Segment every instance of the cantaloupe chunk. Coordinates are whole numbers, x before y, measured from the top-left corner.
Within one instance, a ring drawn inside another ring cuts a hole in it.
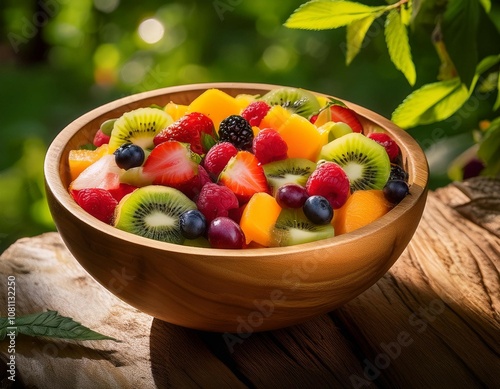
[[[276,201],[274,197],[264,192],[258,192],[251,197],[244,210],[240,222],[240,226],[245,235],[246,243],[254,242],[265,247],[269,247],[271,243],[271,236],[273,228],[281,211],[281,208]]]
[[[105,144],[94,150],[80,149],[70,150],[68,159],[71,179],[72,182],[79,176],[81,172],[98,160],[104,155],[108,154],[108,144]]]
[[[279,105],[271,106],[271,109],[267,112],[266,116],[262,119],[259,125],[261,129],[267,128],[271,128],[277,131],[286,121],[291,115],[291,112],[285,108]]]
[[[315,162],[323,144],[323,137],[320,133],[315,125],[305,118],[297,114],[292,114],[283,124],[278,130],[279,133],[288,145],[288,158],[305,158]]]
[[[368,224],[373,222],[388,212],[393,207],[385,198],[382,190],[359,190],[352,193],[342,207],[334,211],[334,217],[332,221],[336,235],[351,232]]]
[[[241,107],[235,98],[224,92],[218,89],[208,89],[190,103],[187,110],[187,113],[192,112],[197,112],[202,113],[211,118],[217,131],[222,120],[231,115],[240,115]]]
[[[187,105],[183,105],[177,104],[173,102],[169,102],[164,108],[164,111],[171,116],[174,121],[175,121],[182,117],[182,116],[186,114],[188,107]]]

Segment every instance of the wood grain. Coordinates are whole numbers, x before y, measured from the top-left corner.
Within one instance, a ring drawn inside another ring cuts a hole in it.
[[[429,194],[424,215],[413,239],[398,261],[375,285],[341,308],[299,325],[280,330],[236,335],[191,330],[151,318],[120,301],[90,277],[67,251],[57,233],[19,240],[0,257],[0,273],[3,280],[9,275],[15,275],[17,282],[17,314],[22,315],[46,309],[56,310],[100,332],[121,339],[121,344],[110,341],[74,342],[18,336],[16,345],[18,373],[26,387],[51,388],[182,388],[201,387],[234,388],[286,388],[331,387],[376,388],[496,388],[500,382],[500,238],[493,233],[500,225],[499,215],[474,214],[470,217],[462,211],[464,205],[477,200],[472,191],[467,192],[463,185],[452,185]],[[0,306],[6,306],[6,281],[1,281]],[[0,344],[1,358],[7,357],[5,341]],[[478,181],[466,184],[478,188]],[[0,377],[5,378],[5,369],[1,369]]]

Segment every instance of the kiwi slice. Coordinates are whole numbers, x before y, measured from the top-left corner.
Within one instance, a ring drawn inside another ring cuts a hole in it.
[[[261,97],[261,99],[271,106],[280,105],[292,112],[300,115],[308,119],[319,111],[321,107],[319,102],[315,95],[308,91],[303,89],[288,87],[273,89]]]
[[[384,147],[360,133],[349,133],[338,138],[325,145],[320,152],[319,158],[337,163],[343,168],[349,178],[351,191],[370,189],[383,189],[389,177],[391,169],[390,161],[387,153]]]
[[[181,214],[188,210],[196,209],[196,205],[186,196],[178,190],[173,188],[159,185],[149,185],[138,189],[123,198],[117,206],[114,225],[119,229],[145,237],[165,242],[180,244],[184,242],[185,238],[181,234],[179,223],[179,218]]]
[[[153,141],[154,136],[174,121],[172,117],[167,113],[162,110],[154,108],[147,107],[133,110],[125,113],[115,121],[111,132],[109,146],[111,153],[125,143],[132,143],[138,145],[144,149],[151,148],[154,146]]]
[[[310,175],[316,168],[316,163],[313,162],[307,159],[299,158],[290,158],[287,159],[271,162],[262,166],[269,185],[273,193],[281,186],[288,183],[294,183],[302,186],[306,185],[307,180]]]
[[[301,208],[294,209],[284,208],[280,213],[273,230],[272,246],[288,246],[311,242],[332,237],[334,236],[334,229],[331,223],[324,225],[318,225],[311,222],[305,215]]]

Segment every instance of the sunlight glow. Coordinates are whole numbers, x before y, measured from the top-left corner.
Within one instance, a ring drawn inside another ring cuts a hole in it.
[[[165,31],[163,24],[159,20],[152,18],[144,20],[139,26],[138,31],[139,35],[146,43],[153,44],[159,42],[163,38]]]

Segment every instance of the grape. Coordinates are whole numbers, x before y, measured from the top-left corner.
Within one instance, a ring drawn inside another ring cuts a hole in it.
[[[390,203],[397,204],[403,200],[409,192],[409,186],[405,181],[401,180],[389,180],[385,186],[384,185],[383,192],[385,197]]]
[[[144,163],[145,155],[144,150],[139,146],[131,143],[127,143],[119,147],[114,153],[115,157],[115,161],[118,167],[127,170],[131,168],[140,166]]]
[[[185,212],[180,215],[179,220],[180,230],[183,236],[188,239],[196,239],[204,234],[207,226],[206,220],[203,214],[198,210],[190,210]]]
[[[244,247],[245,241],[245,236],[239,225],[231,219],[227,217],[216,217],[210,224],[208,230],[208,239],[211,247],[222,249],[240,249]]]
[[[322,225],[330,223],[333,217],[333,210],[329,202],[324,196],[315,195],[308,198],[303,205],[303,209],[304,213],[309,220],[315,224]]]
[[[300,185],[291,183],[292,184],[286,184],[278,188],[275,197],[278,204],[283,208],[299,208],[303,206],[308,196],[306,189]]]

